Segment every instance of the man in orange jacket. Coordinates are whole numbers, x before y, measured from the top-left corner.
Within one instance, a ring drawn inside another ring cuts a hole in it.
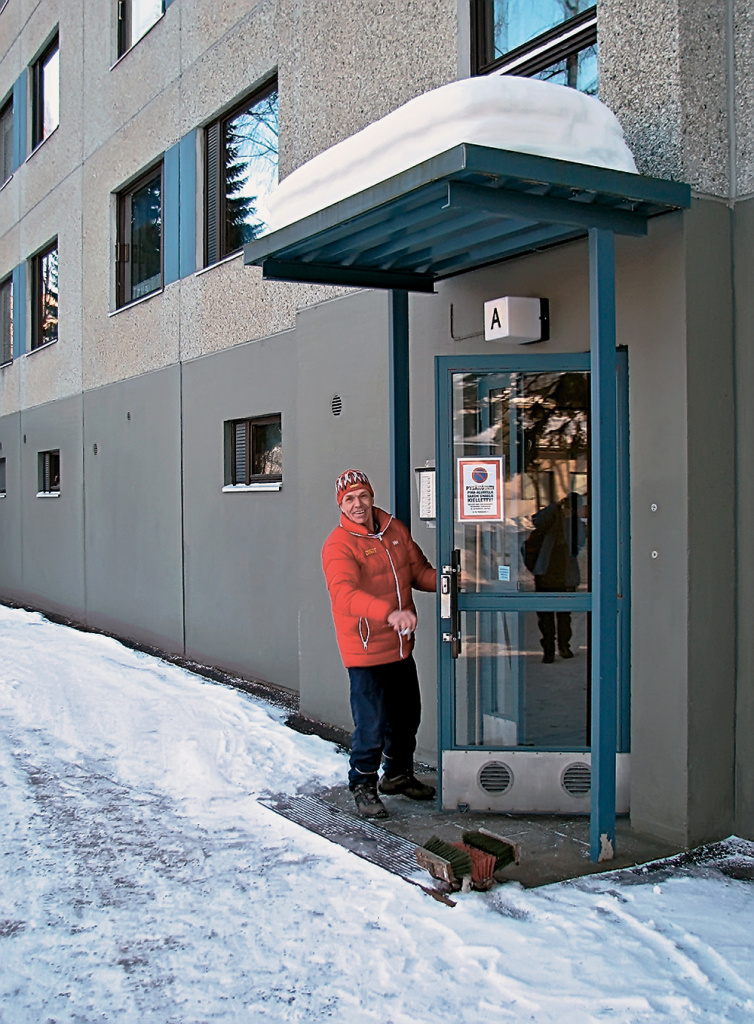
[[[378,770],[383,760],[384,773],[379,782],[379,791],[384,794],[402,794],[417,800],[433,799],[436,790],[415,778],[412,767],[421,710],[417,673],[412,651],[417,620],[411,588],[433,592],[436,588],[436,573],[404,525],[374,504],[374,491],[365,473],[347,469],[336,481],[336,499],[341,513],[339,524],[326,539],[321,556],[331,602],[339,649],[350,680],[351,710],[355,726],[350,757],[349,787],[362,817],[387,818],[387,811],[378,796]]]

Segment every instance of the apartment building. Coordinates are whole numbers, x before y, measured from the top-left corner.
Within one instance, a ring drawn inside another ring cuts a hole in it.
[[[348,728],[347,678],[338,657],[320,563],[321,542],[337,520],[332,481],[348,465],[367,471],[380,503],[405,520],[444,578],[444,595],[418,595],[417,656],[425,706],[419,754],[441,766],[442,801],[503,811],[592,813],[594,856],[609,856],[614,813],[630,813],[634,828],[685,846],[732,833],[754,838],[754,593],[749,519],[754,459],[749,413],[754,371],[750,276],[754,181],[751,78],[754,8],[743,0],[622,3],[617,0],[360,0],[5,0],[0,13],[0,597],[298,693],[303,713]],[[527,556],[527,541],[544,509],[565,517],[575,575],[556,581]],[[634,166],[602,160],[594,132],[621,129]],[[452,123],[444,150],[428,138],[446,116]],[[471,135],[480,104],[485,131]],[[511,124],[524,110],[525,138]]]

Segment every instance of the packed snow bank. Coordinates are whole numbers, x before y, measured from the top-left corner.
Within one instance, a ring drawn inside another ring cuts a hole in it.
[[[347,759],[323,740],[286,729],[281,711],[108,639],[47,622],[41,615],[0,607],[0,1021],[21,1024],[395,1024],[658,1024],[734,1024],[754,1020],[753,950],[754,886],[701,864],[610,873],[530,891],[511,883],[489,893],[460,895],[452,910],[370,863],[269,811],[257,797],[345,779]],[[726,845],[750,878],[752,844],[733,840]],[[396,814],[411,814],[406,798],[394,797]]]
[[[636,173],[636,168],[616,117],[599,100],[567,87],[528,78],[496,76],[465,79],[454,82],[419,96],[304,164],[281,182],[268,199],[270,230],[275,230],[348,197],[461,143],[473,144],[521,152]]]

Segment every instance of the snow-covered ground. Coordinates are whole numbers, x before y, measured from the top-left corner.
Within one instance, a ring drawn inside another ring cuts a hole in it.
[[[280,817],[257,802],[262,794],[335,783],[346,773],[345,757],[324,741],[289,731],[277,709],[97,635],[82,634],[33,614],[0,607],[0,1020],[5,1024],[124,1022],[146,1024],[271,1021],[406,1024],[518,1021],[557,1022],[754,1021],[754,885],[709,871],[598,877],[528,891],[509,884],[490,893],[461,895],[453,909],[436,902],[416,888]]]

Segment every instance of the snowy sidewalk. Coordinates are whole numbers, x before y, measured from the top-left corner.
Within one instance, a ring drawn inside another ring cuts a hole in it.
[[[283,712],[107,639],[49,623],[40,616],[0,606],[0,1021],[4,1024],[257,1022],[335,1021],[344,1024],[457,1024],[506,1021],[565,1022],[745,1021],[754,1019],[754,985],[750,979],[754,934],[754,885],[707,871],[681,872],[657,884],[656,877],[602,875],[528,891],[510,884],[487,894],[468,894],[451,910],[411,886],[262,807],[258,796],[337,783],[346,771],[345,757],[324,741],[284,727]]]

